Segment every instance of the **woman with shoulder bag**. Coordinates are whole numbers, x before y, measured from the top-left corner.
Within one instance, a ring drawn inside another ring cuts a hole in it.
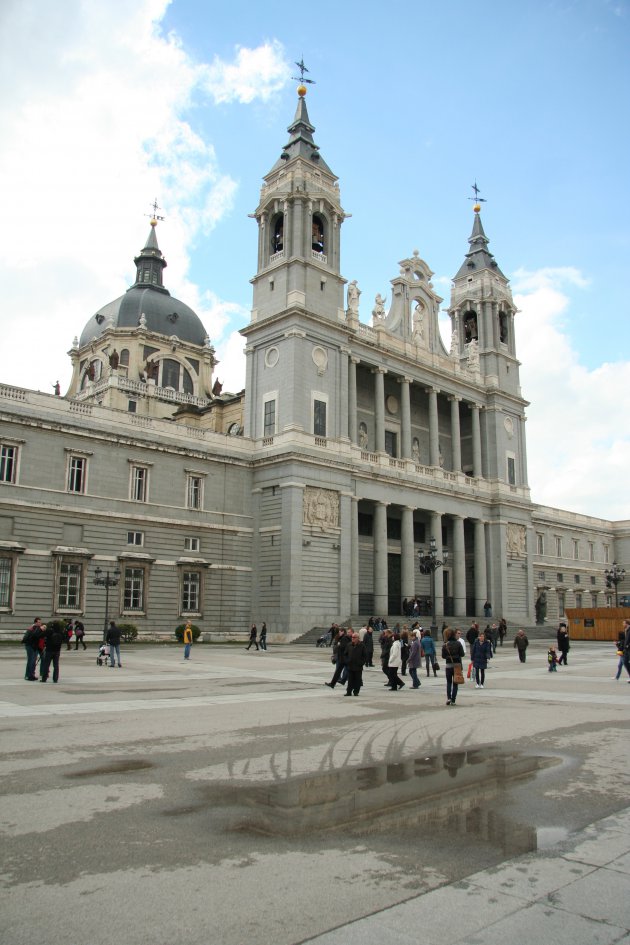
[[[448,628],[445,632],[445,641],[442,648],[442,656],[445,662],[445,670],[447,693],[447,700],[446,705],[451,706],[455,706],[458,692],[458,686],[463,683],[462,660],[462,652],[460,644],[453,629]]]

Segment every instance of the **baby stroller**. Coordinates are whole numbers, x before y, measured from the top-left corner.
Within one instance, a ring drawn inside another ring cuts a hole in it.
[[[103,643],[99,648],[96,660],[98,666],[107,665],[110,653],[110,649],[108,643]]]
[[[316,642],[316,647],[320,648],[325,647],[329,645],[330,637],[328,632],[318,638]]]

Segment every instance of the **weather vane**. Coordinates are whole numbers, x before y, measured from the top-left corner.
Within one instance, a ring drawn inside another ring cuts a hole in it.
[[[316,84],[314,80],[310,79],[304,77],[304,73],[309,72],[303,61],[303,56],[300,61],[295,63],[300,71],[301,74],[300,77],[292,77],[293,80],[298,81],[302,84],[306,83],[311,84]]]
[[[153,210],[153,214],[144,214],[152,219],[152,223],[154,220],[156,224],[159,221],[163,222],[166,217],[158,215],[157,211],[162,208],[158,204],[156,197],[151,205]]]
[[[474,184],[470,186],[473,190],[475,195],[473,198],[468,198],[469,200],[473,200],[475,203],[477,209],[479,203],[483,202],[487,202],[485,198],[479,197],[480,191],[475,180]]]

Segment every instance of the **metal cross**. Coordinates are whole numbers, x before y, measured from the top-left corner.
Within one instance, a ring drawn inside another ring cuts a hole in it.
[[[301,74],[300,77],[292,77],[293,80],[300,81],[301,83],[316,84],[314,80],[305,78],[304,73],[309,71],[305,65],[302,58],[300,61],[295,63],[300,71]]]
[[[476,179],[474,183],[475,184],[471,185],[475,195],[474,198],[467,198],[470,200],[474,200],[475,203],[483,202],[487,202],[485,198],[480,198],[479,195],[481,191],[477,186]]]
[[[158,221],[164,221],[166,217],[158,215],[157,210],[162,209],[158,204],[156,197],[151,205],[153,210],[153,214],[144,214],[147,216]]]

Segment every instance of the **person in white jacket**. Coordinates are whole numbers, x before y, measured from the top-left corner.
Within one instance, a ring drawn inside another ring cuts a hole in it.
[[[401,666],[402,660],[400,634],[394,632],[394,640],[390,650],[388,662],[388,669],[389,687],[391,691],[396,691],[403,688],[405,684],[398,675],[398,671]]]

